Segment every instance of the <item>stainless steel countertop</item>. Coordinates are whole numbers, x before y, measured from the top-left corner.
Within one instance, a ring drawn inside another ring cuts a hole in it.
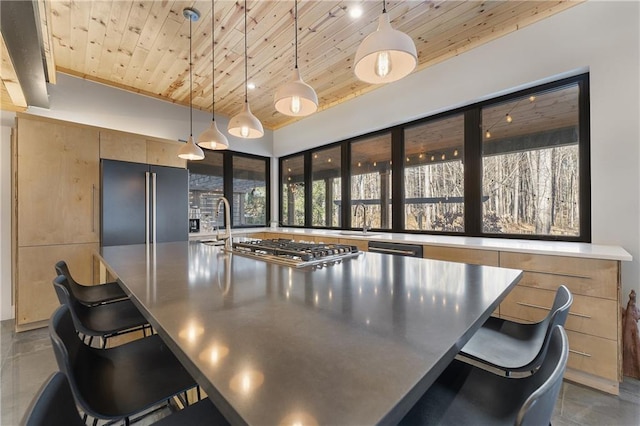
[[[367,253],[339,264],[316,270],[292,268],[223,253],[220,248],[194,242],[102,247],[101,256],[154,327],[209,395],[212,400],[232,423],[265,424],[340,424],[357,425],[398,422],[522,276],[517,270]]]

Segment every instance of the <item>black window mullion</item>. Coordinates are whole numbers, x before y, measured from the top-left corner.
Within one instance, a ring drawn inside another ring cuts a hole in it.
[[[233,154],[229,152],[223,152],[223,188],[224,196],[229,202],[232,208],[233,206]],[[234,227],[233,218],[233,211],[230,212],[231,216],[230,221],[232,227]]]
[[[311,228],[312,226],[312,170],[311,151],[307,151],[304,155],[304,176],[305,200],[304,207],[305,211],[304,218],[304,227]]]
[[[477,236],[482,233],[482,136],[481,110],[479,106],[465,111],[464,140],[464,215],[465,235]]]
[[[394,232],[403,232],[405,228],[404,197],[404,126],[397,126],[391,130],[392,146],[392,219],[391,230]]]
[[[342,197],[341,210],[342,222],[340,226],[343,228],[350,229],[352,219],[350,214],[351,186],[350,182],[351,180],[351,172],[350,165],[351,161],[350,150],[350,142],[345,142],[341,144],[341,177],[342,175],[341,183]]]
[[[579,93],[579,153],[579,188],[580,204],[579,209],[580,219],[580,241],[591,242],[591,198],[590,159],[590,110],[589,87],[589,75],[578,81]]]

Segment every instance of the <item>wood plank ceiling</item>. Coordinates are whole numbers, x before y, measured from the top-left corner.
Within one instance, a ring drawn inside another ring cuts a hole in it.
[[[189,24],[182,14],[184,7],[196,7],[202,16],[193,26],[193,102],[195,108],[212,111],[211,1],[136,0],[128,1],[38,0],[48,68],[120,88],[185,105],[189,103]],[[387,2],[386,6],[394,27],[410,35],[416,44],[419,56],[418,71],[573,6],[580,1],[492,1],[406,0]],[[382,7],[382,1],[330,1],[300,0],[298,4],[298,61],[303,79],[317,91],[321,110],[377,88],[355,79],[351,68],[356,49],[364,37],[375,30]],[[254,1],[248,1],[248,80],[257,86],[248,92],[251,109],[266,128],[275,129],[292,122],[292,118],[278,113],[273,106],[273,96],[277,88],[289,79],[293,70],[294,49],[293,1]],[[240,111],[244,98],[244,64],[243,1],[217,0],[215,11],[215,79],[216,113],[231,116]],[[352,19],[348,12],[360,5],[364,13],[357,19]]]

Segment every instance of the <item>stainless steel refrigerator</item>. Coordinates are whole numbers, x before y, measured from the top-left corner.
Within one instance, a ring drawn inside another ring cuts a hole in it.
[[[101,241],[103,246],[138,244],[161,242],[184,241],[188,240],[188,171],[184,169],[111,160],[101,160],[101,171],[102,205],[101,212]]]

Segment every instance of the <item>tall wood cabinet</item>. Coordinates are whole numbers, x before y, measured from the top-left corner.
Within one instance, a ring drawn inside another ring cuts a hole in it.
[[[14,172],[16,188],[16,229],[17,244],[15,256],[16,302],[16,325],[18,330],[38,327],[48,320],[58,303],[52,284],[55,274],[54,263],[63,258],[73,267],[74,278],[90,284],[93,275],[91,269],[93,252],[98,248],[100,231],[99,216],[99,144],[98,131],[94,129],[20,115],[17,121],[16,159]]]
[[[177,142],[39,117],[21,113],[17,115],[13,146],[13,242],[13,276],[15,289],[16,329],[20,331],[46,326],[51,315],[59,304],[52,285],[55,274],[54,264],[59,260],[66,260],[75,278],[86,285],[98,282],[100,275],[92,258],[100,245],[100,159],[106,158],[126,161],[185,168],[187,162],[177,157],[177,151],[181,144]]]

